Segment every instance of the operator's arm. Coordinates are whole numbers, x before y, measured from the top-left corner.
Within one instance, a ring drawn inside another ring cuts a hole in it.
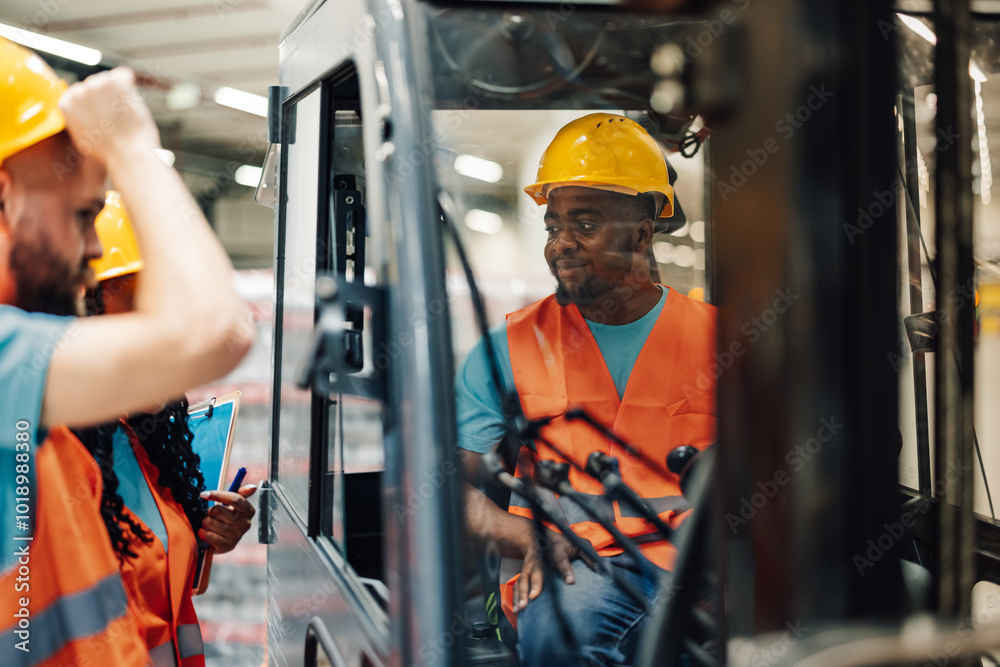
[[[483,454],[461,449],[462,464],[465,475],[465,515],[467,531],[480,543],[494,543],[503,557],[523,559],[521,574],[514,588],[513,609],[519,611],[540,594],[543,586],[546,552],[550,553],[553,564],[562,575],[566,584],[574,583],[572,560],[578,556],[576,549],[559,533],[546,529],[544,539],[536,540],[533,523],[530,519],[513,514],[499,507],[470,482],[478,480]]]
[[[158,131],[149,111],[136,90],[131,70],[118,69],[98,74],[70,87],[60,102],[70,136],[78,146],[85,137],[100,136],[91,154],[106,165],[111,179],[127,205],[145,263],[133,313],[80,320],[66,333],[52,356],[43,401],[42,420],[44,424],[87,425],[107,421],[123,413],[137,410],[219,377],[233,369],[252,344],[253,328],[245,325],[245,306],[232,287],[232,265],[177,173],[157,158],[153,150],[160,147]]]

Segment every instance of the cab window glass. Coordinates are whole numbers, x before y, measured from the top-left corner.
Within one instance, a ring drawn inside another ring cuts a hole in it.
[[[280,355],[281,363],[280,388],[275,400],[280,401],[278,412],[277,481],[303,522],[308,517],[310,446],[312,435],[312,393],[297,386],[298,365],[305,358],[312,343],[314,333],[317,242],[317,213],[320,119],[320,96],[318,88],[287,109],[286,136],[287,173],[283,188],[287,195],[283,221],[283,242],[279,248],[282,255],[282,303]]]

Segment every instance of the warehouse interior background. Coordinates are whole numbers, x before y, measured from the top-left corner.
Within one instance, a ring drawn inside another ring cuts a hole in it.
[[[114,0],[5,0],[0,9],[0,34],[47,52],[41,54],[70,82],[117,64],[133,67],[160,129],[165,158],[180,172],[234,261],[239,289],[252,307],[258,330],[256,346],[241,367],[225,380],[189,396],[192,402],[237,388],[244,393],[233,461],[248,468],[248,480],[256,482],[267,476],[271,332],[273,308],[274,211],[255,202],[253,197],[268,144],[265,124],[267,87],[278,82],[278,46],[283,31],[309,3],[292,0],[153,0],[136,4]],[[521,243],[535,249],[542,233],[539,209],[520,192],[552,132],[574,115],[555,116],[533,136],[504,132],[497,116],[484,111],[462,126],[454,143],[468,146],[480,136],[478,157],[503,168],[494,181],[469,175],[468,189],[498,201],[498,215],[467,219],[464,233],[490,303],[493,324],[506,312],[548,293],[550,281],[540,253],[527,254],[524,267],[491,267],[489,257],[499,244]],[[994,152],[1000,152],[1000,73],[991,71],[999,53],[983,54],[976,78],[978,139],[976,143],[976,254],[981,277],[980,336],[977,357],[976,418],[980,443],[995,442],[1000,436],[1000,382],[1000,252],[1000,202],[992,200]],[[254,528],[233,553],[216,560],[208,593],[196,599],[210,665],[266,665],[266,547],[257,543]],[[701,158],[670,160],[681,175],[677,189],[690,223],[654,248],[665,283],[687,290],[705,286],[705,177]],[[930,85],[917,94],[918,145],[927,162],[921,181],[932,184],[934,93]],[[992,488],[1000,489],[1000,452],[984,450],[982,456]],[[900,481],[912,481],[915,453],[904,450],[900,463]],[[456,329],[456,354],[470,346],[476,332],[470,327]],[[977,477],[977,511],[990,515],[981,477]],[[920,208],[932,225],[933,199],[921,197]],[[905,411],[899,416],[905,441],[912,441],[904,427],[914,421]],[[987,605],[1000,604],[1000,594],[985,591]],[[932,40],[915,25],[906,28],[929,44]],[[908,369],[901,370],[901,394],[906,396]],[[41,38],[57,38],[62,44],[35,41]],[[932,244],[933,228],[927,226],[926,238]]]

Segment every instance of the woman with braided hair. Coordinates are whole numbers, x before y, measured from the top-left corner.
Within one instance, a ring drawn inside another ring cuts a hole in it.
[[[75,432],[99,464],[103,479],[101,512],[119,562],[130,608],[139,625],[155,666],[203,667],[203,642],[191,598],[197,550],[196,536],[218,553],[230,552],[250,526],[255,510],[246,499],[257,490],[253,485],[242,486],[237,493],[206,490],[198,456],[191,447],[192,435],[187,423],[188,399],[182,398],[154,411],[123,416],[116,421]],[[138,271],[143,267],[125,210],[118,194],[111,191],[95,225],[105,251],[102,258],[91,263],[99,283],[87,306],[95,314],[114,315],[132,310]],[[208,509],[209,499],[220,503]]]

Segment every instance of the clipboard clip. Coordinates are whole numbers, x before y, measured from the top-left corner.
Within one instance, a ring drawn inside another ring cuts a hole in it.
[[[206,414],[206,418],[211,418],[214,412],[214,406],[216,402],[216,397],[212,397],[209,403],[208,408]]]

